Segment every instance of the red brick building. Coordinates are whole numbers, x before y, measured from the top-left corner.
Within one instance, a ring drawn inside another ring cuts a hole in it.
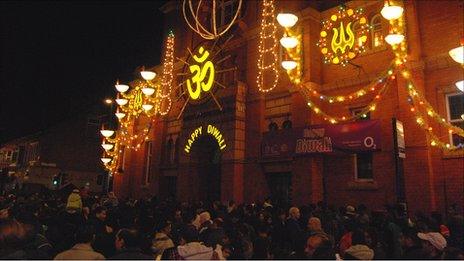
[[[285,72],[281,71],[277,88],[266,94],[259,92],[256,82],[261,8],[261,1],[243,1],[242,13],[238,23],[222,38],[226,39],[233,35],[221,51],[224,56],[232,56],[223,63],[238,69],[224,74],[221,79],[225,86],[216,92],[222,111],[218,109],[213,99],[200,104],[188,104],[178,118],[184,104],[181,100],[175,102],[168,116],[159,120],[140,151],[125,150],[122,171],[114,176],[114,189],[119,196],[140,197],[147,193],[163,196],[175,195],[179,200],[216,199],[243,202],[261,201],[270,196],[291,200],[292,204],[314,203],[324,199],[335,205],[363,203],[372,208],[379,208],[388,203],[396,202],[396,186],[392,118],[396,118],[404,124],[406,155],[404,162],[404,183],[406,198],[410,210],[442,210],[453,203],[464,206],[464,150],[451,152],[432,147],[424,131],[416,124],[414,114],[410,112],[404,80],[399,78],[393,82],[376,110],[368,116],[381,122],[381,150],[368,153],[323,153],[304,156],[267,159],[260,156],[263,136],[271,127],[281,129],[285,127],[300,128],[326,122],[308,108],[305,99],[290,82]],[[464,113],[463,96],[453,84],[464,77],[462,68],[449,57],[448,51],[457,46],[464,33],[463,1],[404,1],[408,45],[408,65],[419,88],[438,112],[462,128],[464,121],[454,115]],[[347,7],[363,7],[372,28],[368,35],[367,50],[353,61],[358,67],[349,65],[345,67],[324,64],[317,43],[321,27],[321,20],[330,17],[337,6],[315,1],[276,1],[276,12],[294,12],[299,18],[297,25],[303,31],[303,80],[324,94],[331,95],[353,91],[367,84],[388,67],[394,57],[391,47],[382,40],[388,32],[388,22],[379,14],[384,1],[348,1]],[[193,51],[204,40],[188,28],[182,17],[182,1],[169,1],[163,8],[166,32],[172,29],[176,35],[175,56],[186,60],[189,55],[188,48]],[[320,106],[332,114],[347,114],[367,105],[368,100],[361,99],[341,106]],[[220,18],[228,16],[237,1],[229,0],[220,6]],[[432,125],[444,141],[458,143],[464,141],[450,137],[446,129]],[[188,154],[184,149],[198,127],[203,127],[203,133],[195,136]],[[209,124],[220,132],[222,140],[206,133]],[[185,70],[183,62],[177,61],[175,65],[176,74]],[[140,118],[134,127],[135,132],[148,119]],[[181,76],[175,78],[174,87],[183,80]]]

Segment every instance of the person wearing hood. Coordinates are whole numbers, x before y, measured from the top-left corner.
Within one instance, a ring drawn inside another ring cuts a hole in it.
[[[177,251],[179,256],[183,259],[188,260],[206,260],[217,259],[224,260],[222,255],[221,246],[217,245],[215,249],[205,246],[203,243],[199,242],[199,237],[197,231],[191,227],[187,227],[182,231],[181,240],[183,244],[177,247]]]
[[[352,245],[345,251],[344,258],[346,260],[372,260],[374,257],[374,251],[367,246],[367,244],[365,235],[365,231],[360,229],[357,229],[353,232],[352,237]]]
[[[78,189],[74,189],[70,195],[68,196],[66,208],[69,211],[81,212],[82,210],[82,202],[80,194]]]

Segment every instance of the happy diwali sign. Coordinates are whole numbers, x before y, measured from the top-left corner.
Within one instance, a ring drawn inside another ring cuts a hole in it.
[[[193,144],[197,141],[200,136],[207,134],[212,136],[217,142],[220,149],[222,150],[226,148],[226,145],[225,140],[221,132],[218,128],[213,125],[207,125],[207,127],[203,129],[203,125],[195,129],[190,135],[184,148],[185,153],[190,153],[191,148]]]

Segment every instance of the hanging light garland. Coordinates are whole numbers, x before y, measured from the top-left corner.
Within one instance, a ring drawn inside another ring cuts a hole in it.
[[[264,92],[268,92],[272,90],[276,87],[279,77],[279,73],[277,67],[278,56],[277,53],[277,41],[276,34],[277,28],[275,22],[275,15],[274,0],[263,0],[261,25],[261,29],[259,39],[258,51],[259,53],[257,65],[258,69],[257,78],[257,83],[259,91]],[[273,78],[272,84],[268,87],[264,87],[265,83],[264,79],[266,71],[269,71]]]
[[[207,40],[212,40],[217,38],[223,35],[230,29],[237,19],[241,10],[242,0],[238,0],[238,5],[234,15],[231,21],[224,26],[224,29],[218,31],[217,24],[217,16],[216,12],[217,6],[217,0],[204,1],[212,5],[208,8],[211,9],[211,19],[210,23],[212,28],[208,28],[202,24],[201,19],[199,15],[201,9],[207,7],[202,5],[203,0],[198,0],[195,7],[191,0],[184,0],[182,7],[183,15],[184,19],[189,27],[195,32],[202,37]],[[192,17],[193,21],[188,17]],[[188,4],[188,9],[186,8]]]
[[[453,150],[464,149],[442,141],[436,133],[432,126],[429,125],[427,119],[431,119],[441,126],[447,129],[449,134],[455,134],[464,138],[464,130],[450,123],[435,110],[431,104],[427,101],[425,97],[414,84],[411,78],[411,72],[404,64],[407,60],[407,40],[404,33],[406,32],[403,12],[403,8],[397,5],[386,4],[382,10],[382,16],[390,22],[390,33],[385,39],[390,44],[395,55],[394,63],[397,69],[398,75],[402,76],[407,82],[406,89],[409,95],[408,100],[410,107],[410,111],[414,113],[417,125],[425,130],[430,140],[430,145],[439,147],[445,150]]]
[[[175,38],[174,33],[170,30],[166,43],[166,47],[164,60],[163,65],[163,72],[162,76],[161,83],[162,88],[160,90],[159,97],[162,101],[159,103],[157,103],[158,108],[157,109],[162,116],[166,115],[169,112],[172,105],[172,99],[171,97],[173,80],[174,76],[173,74],[174,64],[174,50]],[[162,111],[163,101],[167,101],[166,109]]]

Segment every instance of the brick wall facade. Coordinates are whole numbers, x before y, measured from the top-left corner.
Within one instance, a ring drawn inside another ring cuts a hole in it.
[[[239,202],[263,201],[270,193],[268,174],[291,173],[291,196],[293,204],[314,203],[323,199],[324,191],[329,204],[339,205],[363,203],[372,208],[381,208],[384,204],[396,202],[391,118],[395,117],[403,122],[405,130],[406,154],[404,169],[406,196],[411,211],[420,210],[441,210],[453,203],[463,206],[464,162],[463,154],[449,154],[430,146],[424,131],[416,125],[414,116],[409,110],[404,80],[399,79],[394,81],[376,111],[371,113],[371,119],[380,119],[382,128],[382,149],[373,155],[373,179],[365,183],[355,179],[353,154],[319,155],[266,162],[259,158],[262,133],[267,132],[269,123],[274,122],[280,127],[283,121],[291,119],[293,127],[324,123],[321,118],[311,113],[303,97],[290,83],[285,73],[281,71],[279,83],[276,89],[265,95],[259,93],[256,84],[260,6],[257,1],[244,1],[246,6],[242,20],[238,26],[233,27],[234,36],[223,51],[234,56],[237,71],[225,90],[218,91],[218,97],[224,109],[219,112],[213,101],[200,105],[188,105],[181,117],[177,118],[184,102],[175,103],[168,117],[159,120],[149,139],[154,141],[153,152],[155,156],[151,166],[152,183],[143,185],[141,179],[144,167],[145,150],[126,151],[125,173],[115,175],[115,191],[122,196],[141,197],[145,192],[165,196],[174,185],[176,196],[182,200],[201,199],[199,180],[205,177],[198,170],[193,154],[184,153],[183,148],[192,130],[201,125],[212,124],[219,127],[228,145],[221,155],[221,200],[225,201],[233,199]],[[409,66],[418,87],[441,115],[446,116],[445,94],[455,92],[454,82],[463,77],[463,70],[446,54],[450,49],[457,46],[464,29],[463,2],[453,1],[404,1],[409,47]],[[310,82],[326,95],[350,92],[366,84],[388,66],[394,56],[388,45],[362,55],[353,61],[364,69],[349,66],[345,67],[323,64],[319,50],[315,44],[319,37],[320,20],[329,16],[335,9],[319,12],[311,7],[310,1],[284,1],[276,1],[276,9],[293,12],[299,15],[298,26],[302,27],[304,52],[304,82]],[[171,1],[164,7],[166,30],[173,29],[176,36],[176,57],[186,57],[188,48],[193,49],[201,40],[188,29],[182,18],[179,2]],[[347,6],[364,7],[369,19],[380,11],[384,1],[349,1]],[[178,139],[178,161],[166,167],[166,140],[173,135]],[[333,115],[350,113],[350,109],[366,105],[368,101],[361,99],[355,103],[339,106],[321,106],[325,110]],[[433,125],[445,139],[448,131]],[[382,24],[386,33],[389,24],[384,18]],[[168,127],[175,121],[178,127]],[[179,63],[175,66],[180,70],[183,65]]]

